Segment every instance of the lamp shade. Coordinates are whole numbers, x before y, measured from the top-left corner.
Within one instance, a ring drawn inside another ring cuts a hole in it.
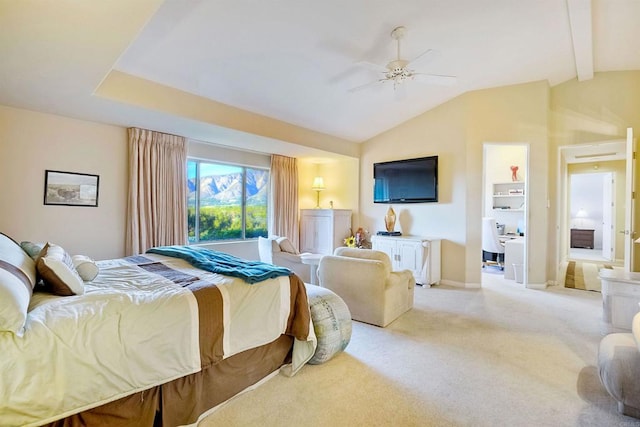
[[[324,182],[322,177],[315,177],[312,186],[312,190],[320,191],[325,189]]]

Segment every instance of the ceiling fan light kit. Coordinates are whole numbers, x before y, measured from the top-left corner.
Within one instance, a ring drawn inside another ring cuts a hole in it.
[[[454,84],[457,78],[453,76],[440,75],[423,73],[418,73],[414,70],[409,68],[409,65],[433,51],[432,49],[428,49],[410,61],[402,58],[401,53],[401,40],[406,36],[407,30],[404,26],[400,26],[393,29],[391,33],[391,38],[396,40],[397,45],[396,52],[397,50],[396,58],[387,63],[385,67],[378,67],[382,73],[383,77],[375,81],[350,89],[353,92],[370,86],[379,83],[393,82],[394,91],[400,85],[408,80],[413,80],[417,76],[424,76],[426,83],[446,85]]]

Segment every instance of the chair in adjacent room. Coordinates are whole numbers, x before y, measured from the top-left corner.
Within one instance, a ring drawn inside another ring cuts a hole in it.
[[[490,217],[484,217],[482,220],[482,252],[483,268],[488,265],[497,265],[502,271],[504,268],[504,255],[505,249],[498,236],[496,220]]]
[[[345,301],[351,313],[351,319],[384,327],[413,307],[415,282],[413,275],[410,270],[392,271],[391,261],[386,253],[374,250],[340,247],[335,250],[333,255],[327,255],[322,258],[318,267],[318,276],[322,287],[332,290]]]

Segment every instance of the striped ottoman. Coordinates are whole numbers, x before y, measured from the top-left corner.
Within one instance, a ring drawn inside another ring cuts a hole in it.
[[[305,284],[306,286],[311,315],[314,328],[318,343],[314,355],[308,363],[311,364],[320,364],[329,360],[334,356],[345,349],[350,340],[352,331],[352,322],[350,312],[345,302],[336,294],[330,290],[315,285]]]

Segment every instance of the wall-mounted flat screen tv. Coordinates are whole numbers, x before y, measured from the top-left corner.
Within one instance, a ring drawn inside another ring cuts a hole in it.
[[[374,163],[374,203],[413,203],[438,202],[438,156],[426,157],[411,159]]]

